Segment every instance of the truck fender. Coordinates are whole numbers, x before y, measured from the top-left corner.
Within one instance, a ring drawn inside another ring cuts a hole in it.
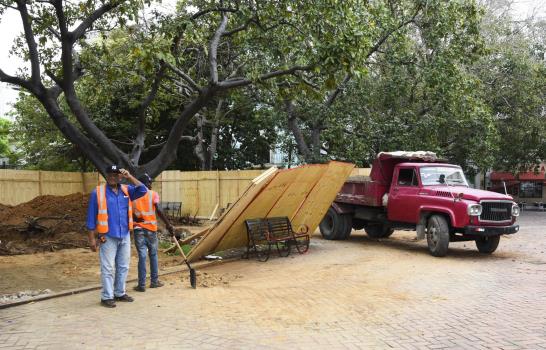
[[[335,211],[338,214],[350,214],[354,213],[354,210],[352,206],[340,203],[334,202],[333,202],[331,206]]]
[[[450,225],[454,222],[454,214],[452,210],[446,208],[440,207],[420,207],[419,214],[416,227],[417,235],[417,239],[424,239],[425,237],[427,221],[430,216],[437,213],[442,214],[448,216]]]

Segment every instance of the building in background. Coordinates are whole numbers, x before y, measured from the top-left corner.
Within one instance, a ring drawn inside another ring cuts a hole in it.
[[[488,190],[504,193],[506,191],[509,195],[513,196],[515,201],[520,202],[525,202],[527,205],[532,204],[546,203],[546,163],[543,163],[532,171],[524,172],[520,172],[515,174],[508,172],[491,172],[489,176]]]

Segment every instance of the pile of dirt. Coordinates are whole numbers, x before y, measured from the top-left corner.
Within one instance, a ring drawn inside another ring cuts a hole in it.
[[[53,251],[66,248],[87,247],[85,223],[89,195],[78,193],[65,196],[55,196],[47,195],[37,197],[30,201],[16,206],[0,206],[0,255],[6,255],[25,254],[43,251]]]

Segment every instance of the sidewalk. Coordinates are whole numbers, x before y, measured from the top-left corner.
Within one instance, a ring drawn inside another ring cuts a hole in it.
[[[448,257],[439,259],[429,256],[423,242],[413,242],[409,234],[395,233],[392,240],[377,242],[358,234],[346,242],[330,242],[315,238],[309,254],[273,259],[265,263],[244,260],[198,269],[200,283],[209,281],[210,288],[190,289],[186,272],[165,277],[166,286],[159,289],[148,289],[146,293],[131,293],[136,299],[134,303],[119,303],[115,310],[99,307],[99,295],[97,291],[0,310],[0,348],[19,349],[154,349],[163,348],[186,349],[375,349],[546,349],[546,238],[543,233],[544,222],[537,223],[534,218],[523,223],[521,233],[503,241],[496,255],[484,256],[478,254],[472,242],[454,245]]]

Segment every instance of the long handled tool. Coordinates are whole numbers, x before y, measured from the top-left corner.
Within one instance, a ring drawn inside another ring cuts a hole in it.
[[[184,261],[188,267],[190,272],[190,281],[191,287],[195,289],[196,287],[196,273],[195,271],[190,265],[183,250],[180,245],[177,239],[173,236],[175,243],[182,256],[184,259]]]

